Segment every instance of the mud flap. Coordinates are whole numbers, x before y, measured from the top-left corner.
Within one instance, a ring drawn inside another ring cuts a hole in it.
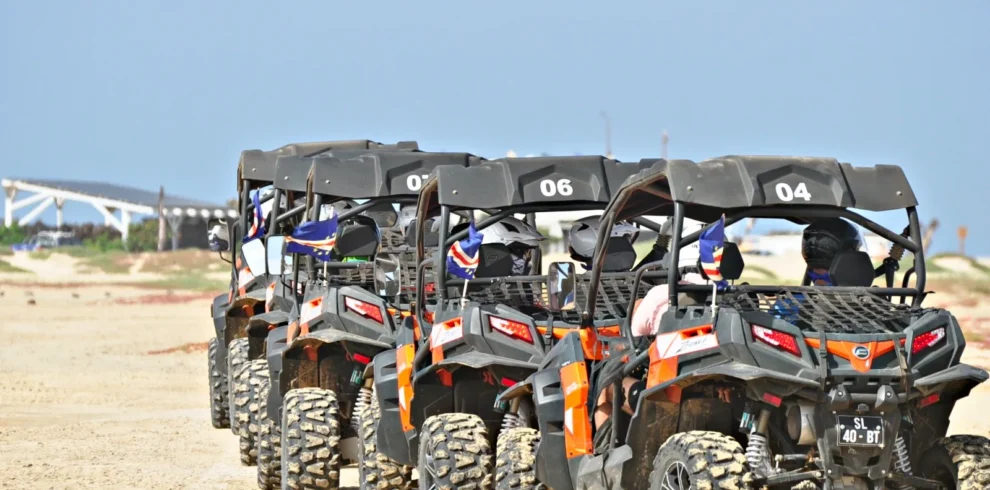
[[[402,426],[399,404],[398,373],[396,362],[397,350],[388,350],[377,355],[373,360],[373,364],[376,396],[378,398],[381,414],[376,431],[376,440],[378,451],[400,464],[413,466],[417,464],[417,452],[408,441]]]

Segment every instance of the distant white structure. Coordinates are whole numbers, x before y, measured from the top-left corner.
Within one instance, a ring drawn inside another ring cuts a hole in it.
[[[30,223],[54,203],[56,207],[56,223],[60,228],[63,223],[63,206],[67,200],[88,204],[102,214],[106,225],[112,226],[120,232],[123,240],[127,240],[129,226],[134,215],[158,215],[159,193],[128,187],[99,182],[33,179],[11,179],[5,178],[0,181],[5,192],[4,213],[4,226],[11,227],[14,221],[14,212],[31,205],[36,205],[32,210],[18,219],[17,223],[22,226]],[[207,219],[214,217],[237,217],[237,211],[224,206],[178,197],[165,195],[163,213],[168,220],[174,235],[185,218]],[[19,193],[31,193],[31,195],[15,201]]]

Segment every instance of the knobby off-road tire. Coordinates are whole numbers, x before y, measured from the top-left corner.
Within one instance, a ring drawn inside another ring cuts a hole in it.
[[[257,439],[258,448],[257,465],[257,477],[258,485],[261,490],[276,490],[280,489],[281,471],[281,428],[279,424],[268,417],[267,403],[271,386],[269,378],[265,378],[258,391],[260,398],[260,410],[257,417],[259,431]]]
[[[493,467],[491,446],[488,441],[486,426],[480,418],[474,415],[459,413],[453,413],[433,416],[427,419],[423,426],[418,465],[419,477],[419,487],[424,490],[435,486],[442,489],[481,490],[492,490],[493,484],[492,471]]]
[[[364,407],[358,417],[358,426],[360,450],[359,455],[360,490],[408,490],[412,488],[412,468],[398,464],[377,450],[376,430],[380,416],[380,409],[377,397],[373,395],[371,405]]]
[[[235,391],[235,381],[240,370],[248,362],[248,339],[243,338],[233,340],[228,346],[227,367],[227,380],[228,400],[233,400]],[[228,402],[228,411],[230,419],[230,427],[233,434],[238,436],[239,432],[237,424],[234,407],[232,402]]]
[[[228,395],[229,385],[216,359],[219,341],[215,337],[209,340],[208,349],[208,368],[210,388],[210,401],[211,421],[214,428],[229,428],[230,422]]]
[[[334,392],[317,388],[302,388],[289,391],[285,399],[282,418],[281,483],[283,489],[303,490],[318,489],[339,489],[339,475],[341,463],[340,448],[340,427],[338,402]]]
[[[535,459],[536,447],[540,440],[540,436],[537,430],[530,428],[513,428],[500,434],[497,443],[495,470],[495,490],[545,490],[546,486],[538,482],[535,472]]]
[[[650,490],[659,490],[663,488],[726,489],[748,490],[753,488],[753,475],[746,460],[743,449],[733,438],[717,432],[691,431],[672,435],[660,448],[654,462],[654,468],[650,476]],[[681,486],[678,486],[677,476],[681,477]],[[664,487],[665,481],[668,486]]]
[[[240,456],[242,464],[249,466],[256,464],[258,455],[259,417],[265,409],[265,400],[262,396],[261,390],[269,385],[269,375],[267,361],[263,360],[253,360],[243,366],[234,382],[234,392],[232,397],[233,409],[238,430]]]
[[[956,435],[941,439],[934,447],[925,454],[915,474],[941,481],[951,490],[973,490],[990,488],[990,439],[985,437],[968,435]]]

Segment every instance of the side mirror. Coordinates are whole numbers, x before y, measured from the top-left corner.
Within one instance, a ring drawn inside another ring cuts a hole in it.
[[[230,240],[230,230],[225,219],[208,219],[208,241],[211,252],[227,252],[231,251]]]
[[[548,290],[549,310],[555,312],[574,310],[576,309],[576,271],[575,264],[571,262],[554,262],[550,264],[548,274]]]
[[[829,275],[834,286],[855,287],[868,287],[873,284],[875,277],[875,270],[872,261],[867,253],[862,251],[844,251],[835,256],[829,269]]]
[[[292,260],[293,256],[284,253],[285,240],[285,236],[276,235],[268,238],[266,244],[267,268],[269,274],[274,275],[282,275],[290,271],[292,267]]]

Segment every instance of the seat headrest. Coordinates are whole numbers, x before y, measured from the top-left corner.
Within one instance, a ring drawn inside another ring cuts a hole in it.
[[[870,287],[876,278],[875,270],[870,256],[865,251],[845,251],[836,255],[833,259],[832,264],[829,270],[829,276],[834,286],[857,287]]]
[[[626,272],[631,270],[636,260],[636,253],[632,244],[626,239],[622,237],[611,237],[608,242],[608,246],[604,260],[602,270],[604,272]]]
[[[479,265],[474,277],[479,278],[507,277],[512,275],[513,261],[513,257],[507,245],[496,243],[482,244],[479,249]]]
[[[377,225],[373,219],[363,216],[356,216],[342,223],[338,228],[334,253],[339,257],[372,257],[376,255],[380,245],[380,235]]]

